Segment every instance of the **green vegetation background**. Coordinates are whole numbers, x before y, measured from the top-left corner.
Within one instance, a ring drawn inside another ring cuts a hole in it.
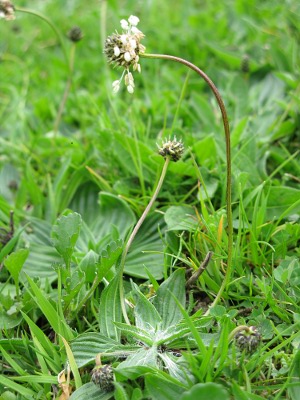
[[[215,252],[215,263],[200,280],[201,296],[213,299],[222,281],[227,237],[221,225],[225,204],[225,146],[219,110],[206,84],[179,64],[141,59],[142,75],[135,74],[136,91],[132,96],[124,90],[116,95],[112,95],[111,84],[122,73],[107,66],[103,53],[103,43],[107,35],[119,28],[119,20],[133,14],[140,18],[139,28],[147,35],[143,42],[148,52],[177,55],[193,62],[205,71],[217,85],[227,106],[232,131],[233,167],[233,208],[235,235],[234,276],[223,305],[214,316],[217,320],[234,309],[237,324],[259,325],[266,344],[255,369],[249,360],[249,380],[236,380],[240,386],[249,388],[258,376],[253,370],[261,368],[264,374],[256,392],[266,398],[297,398],[298,392],[285,390],[295,371],[293,362],[299,342],[299,239],[300,235],[299,98],[299,75],[300,7],[298,1],[161,1],[16,1],[16,6],[29,8],[47,16],[62,34],[67,54],[72,50],[66,34],[74,26],[80,26],[85,37],[76,45],[74,72],[71,89],[58,131],[55,133],[55,121],[69,74],[63,50],[48,24],[30,14],[17,12],[15,21],[0,21],[0,225],[9,232],[9,212],[14,209],[15,230],[20,241],[11,243],[18,249],[29,248],[28,254],[18,253],[19,266],[24,267],[16,282],[7,266],[0,271],[1,289],[0,322],[4,340],[20,337],[29,330],[20,310],[43,325],[49,335],[49,326],[26,291],[24,272],[33,278],[41,277],[43,289],[49,298],[57,279],[57,270],[52,266],[61,261],[51,243],[51,230],[58,217],[67,209],[79,212],[88,227],[77,245],[74,261],[80,263],[91,249],[97,254],[109,244],[111,239],[118,240],[141,213],[148,202],[160,173],[163,160],[158,156],[156,143],[172,134],[182,139],[187,149],[184,160],[172,165],[156,206],[165,216],[164,221],[169,231],[190,233],[180,244],[172,235],[166,239],[169,252],[181,257],[180,266],[198,267],[209,249]],[[139,258],[146,241],[153,251],[161,250],[155,215],[142,232],[127,267],[127,274],[140,282],[148,276],[142,266],[144,262],[158,280],[170,275],[168,264],[175,258],[164,260],[158,256]],[[74,319],[72,328],[83,334],[94,323],[100,292],[95,291],[93,306],[87,310],[87,323]],[[195,226],[187,226],[182,215],[192,206],[203,216],[204,235],[199,234]],[[28,353],[23,361],[17,356],[16,366],[6,357],[10,375],[15,376],[28,364],[33,369],[34,357]],[[113,222],[122,221],[116,233],[105,227]],[[241,309],[250,309],[248,317],[237,317]],[[2,231],[2,251],[8,237]],[[275,389],[265,387],[270,380]],[[89,228],[94,233],[87,240]],[[112,207],[118,212],[111,217]],[[14,359],[14,351],[7,346]]]

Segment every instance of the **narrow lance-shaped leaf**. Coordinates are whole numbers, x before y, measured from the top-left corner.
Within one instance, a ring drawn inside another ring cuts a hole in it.
[[[134,310],[136,327],[142,329],[146,331],[152,330],[156,330],[159,326],[161,322],[161,318],[158,312],[151,302],[139,291],[137,285],[133,284],[133,288],[134,294],[137,299],[136,305]]]
[[[128,336],[134,337],[136,339],[150,346],[154,343],[155,339],[154,338],[154,331],[146,331],[136,327],[137,326],[129,325],[124,323],[120,323],[116,322],[115,324],[122,332]]]
[[[175,296],[178,301],[184,308],[186,300],[185,291],[185,271],[182,269],[177,269],[167,280],[162,283],[157,291],[156,296],[154,299],[153,303],[162,318],[162,329],[167,329],[169,326],[177,324],[182,318],[182,314],[176,303],[176,302],[173,296]]]
[[[122,319],[122,313],[120,301],[120,294],[119,290],[120,278],[117,274],[109,284],[103,291],[100,298],[99,317],[100,332],[105,335],[111,338],[115,339],[119,341],[120,337],[120,333],[113,322],[120,322]]]

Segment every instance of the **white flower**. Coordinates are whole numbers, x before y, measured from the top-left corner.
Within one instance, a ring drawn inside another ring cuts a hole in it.
[[[127,90],[130,94],[134,93],[134,87],[130,85],[127,86]]]
[[[134,87],[135,86],[134,83],[134,79],[132,73],[128,72],[126,76],[125,77],[125,84],[126,86],[130,86]]]
[[[132,33],[135,34],[141,34],[142,33],[138,28],[134,27],[132,27],[131,30]]]
[[[137,47],[137,43],[135,39],[131,39],[130,38],[129,43],[132,49],[135,49]]]
[[[123,45],[126,45],[127,41],[127,35],[126,34],[122,34],[120,37],[120,39]]]
[[[115,80],[112,84],[114,94],[115,93],[117,93],[119,91],[120,87],[120,80]]]
[[[134,65],[133,70],[135,71],[139,71],[137,72],[141,73],[141,65],[137,63],[137,64]]]
[[[130,53],[129,52],[125,52],[124,57],[125,61],[130,62],[132,58]]]
[[[121,52],[119,47],[117,46],[115,46],[114,49],[114,54],[117,58],[120,54],[120,52]]]
[[[123,18],[120,22],[121,26],[121,28],[125,30],[128,29],[129,24],[127,23],[129,22],[124,19]]]
[[[128,22],[133,26],[134,26],[138,25],[139,21],[139,18],[135,16],[131,15],[128,19]]]

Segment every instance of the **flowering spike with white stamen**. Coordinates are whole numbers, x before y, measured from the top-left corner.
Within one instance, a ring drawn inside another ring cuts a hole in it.
[[[144,38],[144,34],[136,27],[139,22],[139,18],[132,15],[127,20],[123,19],[120,22],[123,32],[120,34],[117,32],[107,38],[105,42],[104,51],[108,60],[108,62],[116,66],[124,68],[127,73],[125,77],[125,84],[129,93],[134,93],[134,79],[130,71],[130,67],[134,71],[141,72],[141,67],[139,63],[139,55],[145,53],[145,47],[139,42]],[[122,78],[113,82],[113,92],[115,93],[119,91],[121,82],[124,74],[123,72]],[[115,83],[119,81],[119,85]]]

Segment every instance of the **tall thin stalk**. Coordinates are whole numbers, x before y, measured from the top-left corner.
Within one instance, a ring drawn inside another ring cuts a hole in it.
[[[165,160],[161,174],[158,182],[154,192],[148,204],[135,226],[125,246],[124,250],[122,254],[121,259],[119,266],[119,271],[120,281],[119,286],[121,302],[121,306],[124,319],[125,319],[126,323],[130,325],[130,322],[127,315],[125,301],[123,284],[122,279],[123,281],[123,276],[125,264],[126,257],[128,253],[130,247],[137,233],[144,221],[152,207],[161,189],[170,162],[170,158],[168,155]]]
[[[227,262],[227,267],[225,276],[218,293],[212,304],[212,307],[217,304],[230,281],[232,266],[233,240],[232,210],[231,199],[231,153],[230,130],[226,108],[219,92],[212,80],[199,68],[187,60],[174,56],[162,54],[153,54],[141,53],[140,57],[151,59],[160,59],[174,61],[182,64],[194,71],[201,76],[211,89],[216,99],[221,112],[225,136],[226,150],[226,209],[227,213],[228,235]]]

